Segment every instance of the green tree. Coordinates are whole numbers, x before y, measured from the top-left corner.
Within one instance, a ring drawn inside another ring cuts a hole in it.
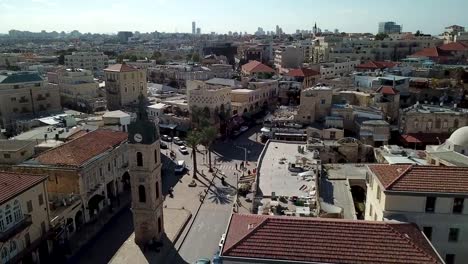
[[[193,53],[192,56],[191,60],[194,62],[198,62],[202,61],[200,59],[200,55],[197,53]]]
[[[216,140],[217,132],[216,128],[212,126],[205,126],[201,132],[201,142],[205,147],[208,151],[209,171],[212,172],[211,153],[211,149],[214,142]]]
[[[383,40],[388,37],[388,35],[384,33],[377,33],[379,34],[375,35],[375,40]]]
[[[201,143],[201,139],[202,139],[201,133],[196,130],[193,130],[189,132],[188,135],[186,139],[187,144],[191,149],[192,147],[192,152],[193,170],[193,174],[192,176],[195,180],[197,177],[197,159],[196,161],[197,146]]]
[[[415,36],[421,36],[422,34],[420,30],[417,30],[415,34]]]
[[[159,51],[154,51],[152,55],[152,59],[158,59],[162,57],[162,53]]]
[[[138,59],[139,58],[135,55],[131,55],[129,58],[130,61],[132,62],[136,62]]]

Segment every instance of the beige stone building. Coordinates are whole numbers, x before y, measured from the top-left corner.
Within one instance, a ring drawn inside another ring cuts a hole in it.
[[[69,107],[79,107],[88,109],[92,111],[103,111],[106,107],[106,102],[105,97],[100,95],[99,90],[99,84],[94,79],[92,72],[88,70],[72,68],[74,69],[61,69],[54,72],[50,72],[47,74],[50,87],[58,87],[59,89],[62,105]]]
[[[365,215],[365,220],[382,221],[388,221],[395,220],[416,223],[447,263],[458,264],[466,263],[468,256],[467,250],[468,246],[468,168],[425,166],[401,165],[369,165]]]
[[[400,94],[398,90],[393,87],[389,86],[381,86],[374,95],[374,101],[375,105],[381,109],[389,123],[396,124],[398,121],[400,110]]]
[[[13,165],[18,164],[30,158],[34,155],[34,151],[35,143],[34,141],[22,140],[12,140],[0,139],[0,165]]]
[[[328,87],[315,86],[317,87],[306,88],[301,91],[301,102],[299,107],[297,117],[296,115],[295,120],[304,123],[312,123],[315,121],[324,120],[326,116],[330,115],[332,102],[332,89]]]
[[[46,81],[36,72],[2,72],[0,75],[0,127],[12,131],[14,131],[21,126],[21,120],[33,118],[39,116],[61,111],[59,89],[54,87],[50,87],[46,85]]]
[[[69,215],[62,215],[65,219],[67,224],[72,226],[71,231],[95,218],[99,212],[114,204],[117,196],[129,188],[130,181],[128,157],[127,133],[109,130],[96,130],[42,153],[14,168],[14,170],[27,172],[48,176],[47,192],[51,203],[58,208],[64,199],[71,201],[67,204],[73,208],[67,211]]]
[[[234,115],[237,114],[241,116],[245,114],[251,115],[257,113],[263,109],[269,109],[276,102],[276,98],[278,93],[278,81],[274,80],[260,80],[258,81],[252,81],[247,83],[245,89],[233,89],[231,92],[231,98],[232,112]]]
[[[50,227],[49,224],[50,215],[46,185],[47,177],[22,173],[4,172],[0,172],[0,263],[39,263],[46,260],[52,248],[47,239]]]
[[[201,81],[187,81],[187,99],[189,110],[192,115],[192,122],[195,114],[197,116],[201,114],[211,122],[211,123],[215,124],[219,123],[219,117],[220,113],[227,113],[231,111],[231,88],[223,86],[215,85],[208,85]]]
[[[357,139],[344,137],[344,138],[332,140],[321,140],[313,137],[307,140],[307,149],[310,151],[317,151],[319,158],[323,164],[330,163],[355,163],[368,162],[373,160],[373,147],[369,145],[365,145]],[[335,137],[338,138],[340,132],[336,131],[334,132],[336,133]],[[331,132],[334,130],[329,130],[327,131]]]
[[[468,125],[468,112],[466,109],[443,107],[431,105],[424,105],[416,104],[415,106],[400,110],[399,125],[400,134],[409,135],[417,137],[418,134],[432,134],[433,139],[429,142],[422,142],[425,143],[437,143],[437,141],[441,141],[457,129],[464,126]]]
[[[125,106],[137,103],[139,95],[143,94],[146,98],[147,94],[147,84],[146,71],[142,69],[138,69],[125,64],[116,64],[104,69],[106,86],[107,108],[110,110],[118,110]]]

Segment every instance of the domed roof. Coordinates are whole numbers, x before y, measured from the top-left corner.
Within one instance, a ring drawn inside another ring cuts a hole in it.
[[[448,140],[453,144],[459,146],[461,146],[468,147],[468,126],[466,126],[461,128],[460,128],[453,132]]]

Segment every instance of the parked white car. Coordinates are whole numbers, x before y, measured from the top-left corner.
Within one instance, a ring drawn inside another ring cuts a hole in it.
[[[184,160],[178,160],[176,164],[175,169],[174,169],[176,173],[180,173],[184,172],[186,168],[186,164]]]

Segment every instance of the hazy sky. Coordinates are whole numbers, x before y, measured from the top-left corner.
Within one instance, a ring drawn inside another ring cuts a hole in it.
[[[404,31],[415,31],[419,29],[425,33],[438,34],[442,32],[444,27],[454,24],[468,26],[468,0],[352,0],[235,0],[229,1],[221,0],[88,0],[0,0],[0,32],[6,33],[11,29],[35,31],[70,31],[75,29],[82,32],[103,33],[114,33],[121,30],[148,32],[157,30],[161,32],[191,32],[191,22],[195,21],[204,33],[214,31],[222,33],[229,31],[245,31],[252,33],[259,27],[272,31],[277,24],[281,26],[285,32],[290,33],[298,29],[311,29],[316,21],[320,28],[331,30],[337,29],[347,32],[376,32],[378,21],[394,21],[403,25]]]

